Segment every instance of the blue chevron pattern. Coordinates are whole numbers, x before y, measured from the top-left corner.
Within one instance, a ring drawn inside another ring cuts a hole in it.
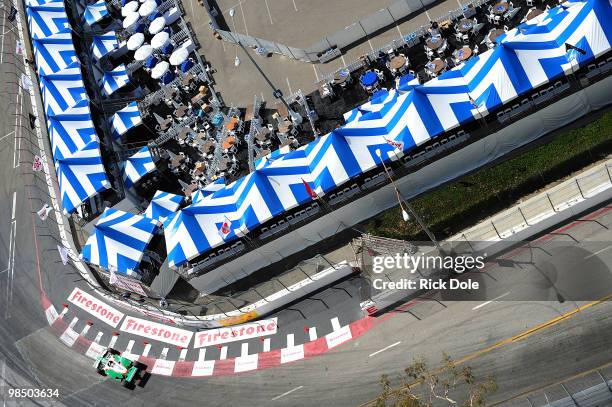
[[[113,140],[117,140],[124,134],[131,129],[141,124],[143,122],[139,111],[137,102],[132,102],[115,113],[111,119],[111,129]]]
[[[124,183],[127,188],[130,188],[144,176],[156,169],[151,153],[148,147],[146,145],[133,155],[128,158],[123,165],[123,175]]]
[[[178,267],[220,245],[237,238],[239,230],[252,230],[269,220],[311,200],[303,184],[302,179],[321,196],[359,175],[381,165],[375,150],[381,149],[384,159],[391,160],[393,148],[386,140],[403,141],[404,151],[394,151],[401,155],[457,126],[475,119],[529,91],[534,88],[571,72],[571,62],[565,52],[564,42],[573,43],[588,51],[587,55],[578,57],[573,63],[582,65],[609,51],[612,40],[612,7],[609,0],[571,1],[570,7],[557,7],[543,14],[537,21],[523,24],[498,38],[496,47],[422,85],[407,80],[400,91],[393,90],[374,96],[371,101],[348,113],[346,125],[294,151],[258,161],[254,172],[195,202],[168,218],[165,233],[170,268]],[[230,220],[232,232],[224,238],[218,231],[225,220]]]
[[[92,38],[91,51],[93,56],[96,60],[100,60],[104,56],[108,54],[114,50],[118,47],[118,41],[116,35],[114,31],[110,31],[103,34],[104,35],[95,36]]]
[[[176,212],[185,199],[185,197],[181,195],[177,195],[157,190],[145,212],[145,216],[149,218],[164,222],[168,216]]]
[[[61,203],[65,213],[69,214],[74,212],[80,204],[90,197],[95,195],[100,191],[110,187],[101,158],[98,139],[94,136],[91,141],[85,146],[69,156],[56,160],[55,165],[59,184]]]
[[[111,266],[119,273],[132,276],[138,275],[138,267],[142,259],[144,251],[159,227],[158,221],[142,216],[110,208],[106,208],[95,226],[93,232],[85,243],[80,257],[87,262],[108,270]]]
[[[48,2],[41,5],[30,5],[26,7],[26,12],[31,35],[33,39],[44,38],[60,33],[69,31],[70,28],[64,4],[65,3],[59,1],[57,2]]]
[[[96,2],[87,6],[84,12],[83,16],[87,24],[91,26],[101,20],[109,14],[106,4],[104,0],[100,0]]]
[[[107,96],[109,96],[119,89],[128,84],[130,81],[125,65],[121,64],[112,70],[104,73],[100,87]]]
[[[67,68],[74,63],[79,61],[73,44],[72,36],[70,32],[59,33],[45,38],[32,39],[35,60],[39,75],[49,74],[57,72]]]

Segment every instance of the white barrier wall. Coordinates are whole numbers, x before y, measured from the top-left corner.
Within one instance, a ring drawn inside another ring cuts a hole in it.
[[[567,97],[460,150],[395,181],[404,196],[408,199],[461,176],[501,157],[516,149],[537,139],[552,131],[572,122],[590,112],[601,108],[611,103],[608,85],[612,87],[612,77],[608,77],[589,87]],[[321,217],[305,225],[293,232],[283,235],[257,249],[219,266],[203,275],[189,280],[194,287],[204,293],[211,293],[260,269],[281,260],[347,228],[398,204],[391,184],[381,188],[360,199],[344,206],[339,210]]]

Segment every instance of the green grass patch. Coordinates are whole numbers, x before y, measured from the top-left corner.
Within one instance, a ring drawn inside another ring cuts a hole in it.
[[[595,161],[602,159],[612,151],[612,112],[608,112],[597,120],[581,128],[570,130],[555,137],[549,142],[493,167],[485,168],[417,198],[410,202],[439,240],[448,237],[474,224],[483,219],[512,205],[516,200],[568,175]],[[399,208],[394,206],[366,223],[366,230],[375,235],[408,240],[426,240],[426,236],[414,221],[403,222]]]

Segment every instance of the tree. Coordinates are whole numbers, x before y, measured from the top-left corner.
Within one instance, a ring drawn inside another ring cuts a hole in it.
[[[422,358],[414,359],[410,365],[404,370],[404,375],[399,377],[399,385],[394,387],[388,375],[382,375],[380,382],[382,390],[375,403],[376,407],[429,407],[441,405],[446,406],[477,407],[486,406],[486,397],[497,390],[497,385],[495,379],[489,376],[479,381],[475,376],[470,366],[459,367],[445,352],[442,357],[441,366],[438,370],[432,370]]]

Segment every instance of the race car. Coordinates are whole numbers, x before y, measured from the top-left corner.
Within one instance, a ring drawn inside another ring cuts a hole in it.
[[[120,352],[109,347],[102,356],[96,358],[94,365],[94,367],[100,375],[109,377],[118,382],[123,384],[123,386],[129,389],[134,389],[136,380],[142,380],[146,372],[146,365],[139,362],[135,362],[121,356]]]

